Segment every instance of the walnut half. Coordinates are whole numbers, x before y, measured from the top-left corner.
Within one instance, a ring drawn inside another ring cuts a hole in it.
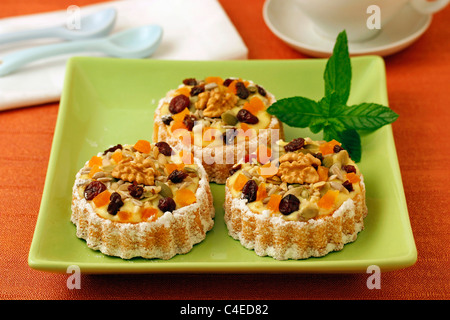
[[[196,109],[200,109],[203,110],[203,115],[207,117],[220,117],[222,113],[226,112],[234,107],[238,99],[236,95],[228,91],[227,87],[222,86],[218,86],[213,89],[199,94],[199,98],[195,105]]]
[[[145,159],[140,153],[136,153],[134,158],[127,158],[123,160],[113,169],[112,174],[113,177],[119,179],[130,182],[135,182],[139,184],[149,185],[147,186],[155,185],[155,176],[157,175],[157,171],[154,166],[152,159]]]
[[[321,164],[320,160],[309,154],[289,152],[280,157],[279,161],[280,163],[277,175],[279,176],[283,182],[290,183],[297,183],[301,184],[306,183],[315,183],[319,181],[319,176],[316,170],[312,165],[317,165],[317,166]]]

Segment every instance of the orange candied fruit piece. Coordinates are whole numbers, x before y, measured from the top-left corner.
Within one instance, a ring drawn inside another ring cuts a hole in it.
[[[178,122],[183,122],[185,116],[190,114],[190,112],[188,108],[185,108],[180,112],[176,114],[172,115],[173,120],[177,121]]]
[[[237,191],[241,191],[246,183],[247,183],[248,179],[246,176],[240,173],[239,173],[233,185],[233,189]]]
[[[324,143],[319,146],[320,152],[324,155],[330,154],[334,153],[334,147],[337,145],[341,146],[341,143],[333,139],[333,140]]]
[[[208,85],[208,83],[217,83],[218,85],[222,85],[224,81],[223,80],[221,77],[216,77],[210,76],[212,77],[207,77],[206,76],[205,81]]]
[[[184,163],[177,164],[175,163],[169,163],[165,164],[165,167],[168,172],[168,174],[170,174],[175,170],[182,170],[184,167]]]
[[[360,177],[356,174],[353,172],[351,172],[346,174],[346,178],[349,182],[353,184],[353,183],[357,183],[360,182]]]
[[[258,187],[256,201],[259,201],[264,199],[268,196],[267,194],[266,187],[265,183],[261,183]]]
[[[111,158],[115,161],[116,164],[120,162],[122,160],[123,156],[122,152],[117,150],[112,154]]]
[[[267,208],[273,212],[275,212],[279,211],[279,205],[282,199],[282,196],[279,194],[272,194],[270,197],[269,201],[267,204]]]
[[[171,126],[171,131],[174,132],[177,130],[181,129],[185,130],[189,130],[188,129],[184,123],[182,122],[184,121],[173,121],[173,122]]]
[[[92,200],[97,208],[99,208],[109,204],[110,200],[111,193],[107,190],[104,190],[104,191],[100,193]]]
[[[151,146],[149,141],[145,140],[139,140],[135,143],[134,147],[136,150],[142,153],[146,153],[146,154],[150,153],[151,149]]]
[[[190,97],[190,88],[186,87],[182,87],[180,88],[179,88],[175,91],[179,94],[186,95],[184,96]]]
[[[323,166],[319,166],[317,169],[317,172],[319,176],[319,181],[327,181],[328,179],[328,175],[329,169],[327,167]]]
[[[121,222],[125,222],[129,221],[132,215],[132,213],[125,211],[119,211],[117,214],[118,217]]]
[[[237,92],[236,85],[238,81],[239,80],[232,80],[230,84],[228,86],[228,91],[233,94],[236,94]]]
[[[196,197],[194,192],[189,189],[180,189],[176,191],[174,198],[175,202],[181,206],[182,207],[189,205],[196,202]]]
[[[89,166],[92,167],[95,165],[100,166],[102,165],[102,158],[98,156],[93,156],[89,161]]]
[[[331,209],[334,205],[339,192],[338,190],[328,190],[323,197],[319,199],[318,204],[319,207],[327,210]]]
[[[254,115],[255,115],[260,111],[265,110],[265,106],[263,102],[260,98],[255,96],[256,97],[252,97],[249,102],[246,102],[243,107],[245,109],[249,111]]]
[[[89,177],[91,178],[93,177],[95,173],[99,172],[103,171],[102,170],[99,165],[95,164],[94,167],[93,165],[89,173]]]
[[[149,221],[154,221],[157,219],[158,215],[158,209],[151,207],[149,208],[144,208],[142,212],[142,220]]]

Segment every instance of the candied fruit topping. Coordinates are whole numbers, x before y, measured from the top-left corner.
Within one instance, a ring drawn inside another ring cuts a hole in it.
[[[145,140],[138,140],[134,146],[134,148],[138,151],[142,153],[146,153],[146,154],[150,153],[151,149],[151,146],[149,141]]]
[[[150,207],[152,208],[144,208],[141,215],[142,219],[142,220],[151,221],[155,221],[157,218],[158,214],[158,210],[156,208]]]
[[[93,156],[89,161],[89,166],[92,167],[95,165],[100,166],[102,165],[102,158],[97,156]]]
[[[334,152],[334,147],[337,145],[341,145],[339,142],[333,139],[333,140],[324,143],[319,146],[319,148],[323,156],[324,155],[333,154]]]
[[[278,212],[279,210],[279,205],[281,201],[282,197],[280,194],[272,194],[270,197],[269,201],[267,204],[267,208],[273,212]]]
[[[104,206],[108,204],[110,199],[111,194],[108,190],[104,190],[104,191],[100,193],[92,200],[96,207],[99,208]]]
[[[189,205],[196,202],[196,197],[194,192],[189,189],[185,189],[180,189],[175,192],[175,196],[174,198],[175,202],[179,204],[182,207]]]
[[[317,204],[318,204],[319,207],[327,210],[332,209],[334,205],[339,192],[338,190],[328,190],[319,200]]]
[[[240,173],[239,173],[233,185],[233,188],[237,191],[241,191],[246,183],[247,183],[248,179],[246,176]]]
[[[346,178],[349,182],[353,184],[353,183],[357,183],[360,182],[360,178],[356,173],[352,172],[346,174]]]

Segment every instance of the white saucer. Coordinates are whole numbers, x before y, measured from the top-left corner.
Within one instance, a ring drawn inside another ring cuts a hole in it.
[[[265,22],[271,31],[280,39],[293,48],[307,55],[315,57],[328,57],[331,55],[335,41],[335,39],[328,39],[319,35],[314,31],[312,22],[306,17],[304,13],[293,4],[293,0],[266,0],[263,9],[263,17]],[[378,35],[366,41],[360,42],[349,42],[349,51],[351,55],[375,55],[386,56],[402,50],[411,44],[421,36],[427,29],[431,22],[431,15],[424,15],[418,13],[408,6],[405,6],[397,16],[384,26]]]

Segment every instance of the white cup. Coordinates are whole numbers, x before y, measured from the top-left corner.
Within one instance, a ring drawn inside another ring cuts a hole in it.
[[[422,14],[431,14],[440,10],[448,4],[450,0],[436,0],[432,1],[422,0],[294,0],[294,2],[303,13],[310,18],[314,25],[316,32],[320,35],[334,40],[340,32],[345,29],[349,42],[355,42],[367,40],[377,35],[384,25],[394,18],[397,13],[406,5],[410,5],[417,11]],[[378,28],[368,24],[368,19],[379,19]],[[374,14],[378,15],[375,18],[370,16]]]

